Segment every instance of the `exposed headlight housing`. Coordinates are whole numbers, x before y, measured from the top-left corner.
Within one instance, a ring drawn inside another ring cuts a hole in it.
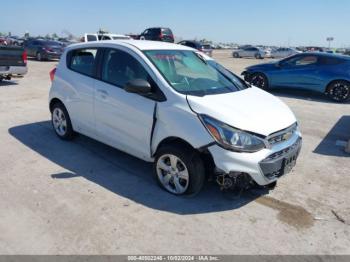
[[[219,145],[229,150],[239,152],[256,152],[266,147],[263,139],[259,138],[259,137],[249,133],[232,127],[213,118],[206,115],[199,115],[200,120],[211,135]]]

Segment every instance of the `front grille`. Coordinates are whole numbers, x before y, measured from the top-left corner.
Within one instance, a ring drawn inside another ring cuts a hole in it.
[[[291,126],[287,128],[270,135],[267,139],[270,145],[274,145],[285,141],[289,140],[297,130],[297,123],[296,123]]]
[[[261,162],[268,162],[282,157],[287,154],[293,150],[297,147],[298,147],[301,141],[301,138],[299,138],[294,144],[289,147],[286,148],[276,152],[270,155]]]
[[[287,173],[290,171],[285,169],[285,164],[289,162],[290,161],[296,161],[300,151],[302,139],[298,138],[296,142],[292,145],[286,148],[274,153],[270,155],[259,163],[261,169],[265,177],[269,178],[270,179],[279,177],[283,175],[287,172]]]

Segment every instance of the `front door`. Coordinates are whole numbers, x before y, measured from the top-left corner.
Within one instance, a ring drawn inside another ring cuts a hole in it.
[[[273,72],[271,76],[272,80],[274,86],[289,87],[295,87],[312,90],[317,90],[319,86],[322,82],[319,72],[318,59],[317,55],[307,54],[308,55],[303,55],[292,57],[281,62],[280,67]]]
[[[97,134],[100,140],[123,151],[143,159],[150,158],[150,145],[151,133],[153,122],[153,117],[155,106],[155,101],[140,95],[126,92],[123,88],[127,82],[133,79],[143,79],[151,82],[149,75],[142,64],[132,55],[124,51],[117,49],[105,49],[102,64],[101,80],[95,80],[95,118]]]

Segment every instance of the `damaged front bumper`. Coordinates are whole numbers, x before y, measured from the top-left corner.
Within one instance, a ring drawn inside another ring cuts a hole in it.
[[[216,166],[216,168],[219,172],[224,174],[237,173],[243,173],[247,174],[258,184],[262,186],[270,184],[276,181],[280,177],[290,172],[294,166],[301,150],[302,140],[301,136],[299,134],[295,133],[289,140],[275,145],[271,148],[266,148],[254,153],[244,153],[234,152],[224,149],[216,144],[208,148],[208,149],[212,156]]]

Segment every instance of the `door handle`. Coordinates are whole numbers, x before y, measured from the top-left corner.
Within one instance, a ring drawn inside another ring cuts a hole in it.
[[[108,95],[109,95],[107,91],[100,89],[96,91],[100,94],[101,98],[106,99]]]

